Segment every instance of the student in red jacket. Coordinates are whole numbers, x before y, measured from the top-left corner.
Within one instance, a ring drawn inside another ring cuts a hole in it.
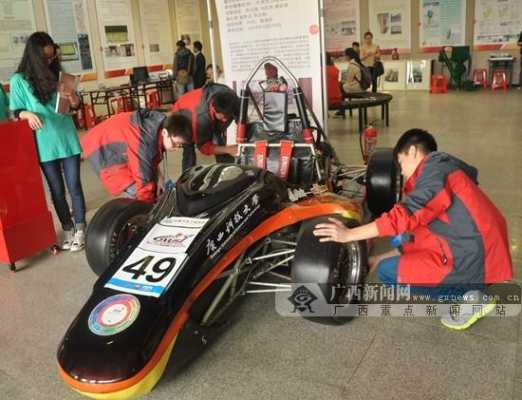
[[[412,129],[403,134],[394,149],[402,174],[406,181],[404,189],[405,196],[403,200],[371,223],[352,229],[347,228],[337,220],[317,225],[314,233],[324,241],[346,242],[364,240],[376,237],[400,235],[401,243],[398,249],[378,257],[373,264],[377,264],[378,277],[386,284],[407,284],[440,289],[446,285],[462,289],[471,285],[484,285],[512,279],[513,273],[508,241],[506,220],[477,184],[477,170],[460,160],[445,153],[437,152],[437,145],[432,135],[420,129]],[[482,309],[472,308],[470,303],[460,310],[460,315],[444,315],[441,322],[451,329],[465,329],[494,309],[494,304],[487,304]],[[471,290],[462,297],[475,300],[482,298],[479,290]]]
[[[186,169],[196,165],[195,145],[199,151],[206,155],[215,155],[217,162],[233,162],[233,158],[237,153],[237,145],[226,146],[226,129],[239,114],[239,99],[235,93],[225,85],[214,83],[209,83],[202,88],[194,90],[182,96],[174,103],[172,110],[188,118],[192,123],[192,141],[183,146],[182,170]]]
[[[142,109],[137,111],[117,114],[99,124],[90,130],[81,140],[84,157],[89,161],[106,189],[115,196],[125,192],[130,196],[142,201],[151,203],[156,201],[158,176],[158,167],[163,157],[164,151],[172,151],[191,141],[191,129],[190,120],[183,116],[173,114],[168,117],[163,113],[146,109]]]

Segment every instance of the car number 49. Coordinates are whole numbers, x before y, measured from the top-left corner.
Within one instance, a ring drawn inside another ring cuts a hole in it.
[[[133,263],[123,267],[121,271],[131,274],[131,279],[136,280],[143,276],[144,276],[145,280],[152,283],[162,281],[173,269],[176,265],[177,261],[176,258],[168,257],[160,259],[153,264],[152,263],[155,257],[151,255],[143,258]]]

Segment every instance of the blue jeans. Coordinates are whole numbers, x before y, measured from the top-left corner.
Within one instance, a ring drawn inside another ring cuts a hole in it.
[[[54,207],[62,226],[63,230],[72,230],[74,225],[69,206],[66,199],[65,193],[64,176],[67,189],[71,198],[74,217],[74,221],[78,229],[85,229],[85,212],[86,212],[84,195],[81,184],[80,171],[80,155],[70,157],[41,163],[40,164],[44,175],[47,181]]]
[[[462,296],[466,292],[469,290],[484,290],[486,285],[480,284],[472,284],[429,286],[422,286],[422,281],[417,284],[413,283],[409,284],[411,293],[421,295],[421,294],[441,298]],[[400,258],[400,256],[394,256],[381,260],[377,266],[377,273],[378,277],[384,284],[392,286],[399,285],[409,285],[407,284],[398,284],[397,274]]]

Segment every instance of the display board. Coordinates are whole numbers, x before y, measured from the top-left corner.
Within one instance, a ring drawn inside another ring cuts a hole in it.
[[[325,8],[325,32],[326,50],[329,52],[343,52],[345,48],[350,47],[354,41],[359,41],[360,33],[359,0],[325,0],[324,4]]]
[[[432,60],[408,60],[406,66],[406,89],[409,90],[426,90],[426,91],[430,89],[431,74],[431,68]]]
[[[143,38],[145,61],[146,65],[169,64],[172,62],[174,51],[173,46],[171,25],[170,21],[169,4],[168,0],[139,0],[141,28]]]
[[[137,65],[135,36],[130,0],[96,0],[96,6],[105,70],[110,70],[128,68],[133,67]]]
[[[411,52],[411,0],[369,0],[370,31],[374,34],[374,43],[379,46],[382,50],[389,50],[397,48],[400,53],[407,53]]]
[[[0,81],[8,81],[17,68],[24,50],[27,39],[35,30],[35,21],[32,0],[15,0],[11,1],[0,1]]]
[[[475,0],[475,15],[474,38],[474,45],[476,49],[492,50],[497,49],[513,49],[518,48],[516,44],[522,29],[522,0]]]
[[[421,49],[425,52],[434,51],[438,51],[441,46],[465,45],[466,17],[466,0],[421,0],[419,12],[421,25],[419,31]]]
[[[380,81],[379,90],[385,91],[396,90],[406,90],[406,61],[402,60],[396,61],[383,61],[384,71],[384,75],[381,76],[379,80]]]
[[[192,43],[197,40],[202,41],[201,21],[200,4],[200,0],[175,0],[175,8],[177,31],[177,35],[178,39],[188,37]]]
[[[94,70],[94,58],[92,52],[91,38],[87,12],[87,4],[86,0],[45,0],[45,7],[47,22],[48,32],[56,43],[60,46],[60,57],[64,70],[69,73],[80,73]]]
[[[266,56],[273,56],[279,58],[299,80],[306,98],[321,121],[323,114],[322,102],[321,51],[319,23],[319,1],[285,0],[273,0],[263,3],[256,0],[215,0],[218,13],[225,79],[230,86],[239,89],[261,59]],[[264,79],[264,71],[262,67],[258,77]],[[280,70],[280,75],[286,75]]]

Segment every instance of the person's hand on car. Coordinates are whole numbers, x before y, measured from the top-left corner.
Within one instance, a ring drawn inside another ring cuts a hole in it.
[[[27,120],[31,129],[35,130],[39,129],[43,127],[43,125],[40,119],[37,114],[34,113],[29,111],[24,111],[20,112],[19,117],[21,119]]]
[[[320,238],[319,241],[322,242],[328,242],[330,241],[344,243],[350,241],[350,229],[345,226],[340,220],[333,218],[329,218],[330,223],[321,223],[316,225],[313,232],[315,236]]]

